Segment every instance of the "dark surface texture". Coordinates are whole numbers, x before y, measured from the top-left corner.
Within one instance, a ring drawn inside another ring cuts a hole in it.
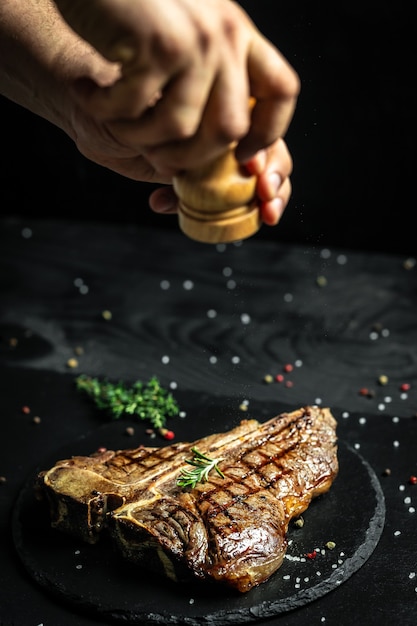
[[[169,419],[176,441],[228,429],[247,416],[265,420],[282,411],[314,403],[330,407],[339,424],[341,473],[331,493],[319,498],[306,513],[303,529],[291,529],[291,556],[322,548],[314,560],[283,562],[291,578],[284,579],[284,568],[271,581],[296,602],[287,604],[283,612],[271,600],[269,586],[241,598],[241,614],[234,605],[226,608],[260,625],[363,624],[399,623],[414,626],[417,585],[416,485],[410,479],[417,474],[417,288],[415,259],[410,256],[357,251],[333,247],[294,246],[256,236],[240,244],[212,246],[191,242],[179,232],[130,225],[14,217],[0,221],[0,396],[2,400],[0,427],[0,571],[0,625],[5,626],[88,626],[109,624],[107,596],[101,616],[93,605],[85,615],[75,589],[68,582],[68,572],[85,582],[85,604],[102,591],[96,577],[88,575],[105,556],[104,550],[90,561],[91,551],[84,546],[74,546],[79,554],[65,552],[74,544],[50,536],[41,514],[31,525],[26,500],[28,482],[40,466],[82,446],[110,446],[164,445],[163,438],[149,439],[146,423],[128,419],[112,422],[75,389],[74,379],[79,373],[128,382],[156,377],[175,394],[186,415]],[[166,585],[148,581],[149,603],[163,613]],[[123,565],[115,590],[126,575],[129,581],[123,611],[133,617],[138,608],[129,604],[135,573]],[[185,616],[199,616],[198,593],[181,590]],[[205,621],[224,608],[216,595],[211,606],[204,597]],[[51,593],[44,583],[43,569],[62,585]],[[332,552],[323,547],[330,539],[337,544]],[[100,569],[105,586],[114,584]],[[325,586],[326,576],[333,576],[329,590]],[[126,428],[133,425],[135,434],[128,436]],[[344,583],[333,584],[340,573]],[[321,593],[310,595],[318,584]]]

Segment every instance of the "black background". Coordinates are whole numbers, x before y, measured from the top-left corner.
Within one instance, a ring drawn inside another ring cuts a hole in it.
[[[279,228],[262,228],[262,237],[316,245],[338,245],[354,248],[413,254],[415,249],[413,219],[416,152],[415,23],[411,15],[411,4],[406,2],[301,2],[297,0],[285,3],[264,0],[248,1],[240,2],[264,34],[276,44],[300,75],[302,86],[298,107],[287,137],[294,160],[293,195]],[[155,224],[163,228],[176,227],[176,219],[153,215],[146,204],[152,185],[130,181],[87,161],[61,131],[3,98],[0,102],[0,131],[2,135],[2,166],[0,176],[3,212],[30,216],[81,217],[96,215],[103,220]]]

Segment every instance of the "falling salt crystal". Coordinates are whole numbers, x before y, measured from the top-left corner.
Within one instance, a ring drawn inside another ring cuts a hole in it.
[[[390,331],[388,329],[384,329],[381,331],[381,335],[385,338],[389,336],[390,335]]]
[[[233,273],[232,268],[228,267],[224,267],[226,268],[223,268],[223,272],[222,272],[225,277],[230,277],[232,274]]]
[[[21,234],[23,238],[28,239],[32,237],[32,229],[26,227],[22,229]]]
[[[331,251],[329,249],[325,248],[321,250],[320,254],[321,258],[326,259],[330,258],[331,254]]]
[[[217,312],[213,309],[209,309],[207,312],[207,317],[211,319],[215,318],[217,316]]]
[[[401,535],[401,531],[398,530],[394,532],[394,536],[398,536]]]
[[[212,364],[216,364],[217,362],[217,357],[215,356],[210,356],[209,361]]]
[[[392,402],[392,398],[390,396],[386,396],[384,399],[384,402],[387,403],[387,404]]]
[[[170,287],[170,282],[167,280],[163,280],[160,282],[160,286],[162,290],[168,290]]]
[[[290,575],[284,575],[283,578],[283,580],[290,580]]]
[[[294,364],[297,368],[302,366],[303,364],[302,360],[300,359],[296,359],[298,360],[295,360]]]
[[[84,282],[82,278],[78,278],[74,279],[73,283],[75,287],[79,287],[82,286]]]
[[[79,565],[76,565],[76,569],[78,569],[78,570],[82,569],[82,565],[81,564],[77,564]]]
[[[289,303],[293,301],[293,295],[290,293],[286,293],[283,298],[285,302]]]
[[[162,355],[161,362],[164,364],[168,364],[170,361],[170,357],[166,355],[164,355],[163,357]]]
[[[344,265],[347,263],[347,259],[348,260],[346,255],[341,254],[339,255],[338,255],[336,260],[339,265]]]
[[[410,497],[406,497],[405,499],[404,497],[404,502],[405,504],[409,504],[411,503],[411,499]]]
[[[242,324],[246,324],[245,325],[250,323],[251,319],[249,314],[244,313],[242,314],[241,315],[241,320]]]
[[[408,511],[410,512],[408,513],[413,513],[411,514],[415,513],[415,508],[413,507],[409,507]]]
[[[365,417],[361,417],[360,419],[359,417],[359,424],[362,424],[360,425],[366,424],[366,420],[367,421]]]
[[[186,290],[192,290],[194,286],[194,284],[192,280],[185,280],[183,283],[183,288]]]
[[[84,295],[88,293],[89,291],[89,287],[86,285],[81,285],[79,289],[80,294]]]
[[[173,381],[171,381],[169,386],[170,386],[171,389],[177,389],[178,385],[177,382]]]
[[[321,405],[322,403],[322,399],[320,398],[316,398],[314,402],[317,405]]]
[[[190,598],[189,600],[189,604],[191,605],[194,604],[195,601],[194,598]]]
[[[385,408],[385,404],[381,403],[378,406],[378,410],[382,411],[385,410],[386,406]]]
[[[234,356],[233,356],[231,360],[233,364],[238,364],[240,361],[240,357],[236,355]]]
[[[342,414],[342,418],[347,419],[349,417],[349,413],[347,412],[343,412]]]
[[[369,336],[370,340],[375,341],[379,337],[378,333],[377,333],[374,331],[369,334]]]
[[[224,244],[217,244],[216,246],[216,250],[219,252],[224,252],[226,249],[226,245]]]
[[[355,449],[358,450],[360,449],[360,443],[355,443],[354,446]]]
[[[399,441],[395,440],[394,442],[393,440],[393,446],[395,447],[399,447],[400,445]]]
[[[185,418],[187,414],[185,411],[180,411],[179,416],[181,418]]]
[[[236,281],[232,280],[228,280],[227,283],[227,288],[231,290],[235,289],[236,287]]]
[[[392,422],[395,423],[399,423],[399,418],[395,416],[392,418]]]
[[[404,491],[405,490],[405,486],[403,485],[399,485],[399,489],[400,491]]]
[[[415,572],[410,572],[409,577],[411,579],[415,578],[416,574]]]

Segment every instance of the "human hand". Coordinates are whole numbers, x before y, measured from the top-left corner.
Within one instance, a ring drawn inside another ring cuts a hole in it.
[[[73,90],[78,106],[73,116],[74,136],[79,150],[89,159],[136,180],[169,183],[178,171],[203,165],[225,151],[232,142],[237,142],[236,155],[239,160],[259,163],[260,156],[253,157],[260,151],[275,144],[285,133],[293,115],[299,88],[298,76],[275,47],[262,36],[241,8],[229,0],[209,0],[197,3],[193,0],[97,0],[86,3],[82,0],[55,0],[67,22],[106,59],[117,68],[116,79],[101,84],[90,77],[74,81]],[[265,195],[266,178],[261,175],[258,182],[261,200]],[[247,104],[251,95],[257,100],[250,115]],[[271,214],[266,210],[267,219],[271,222]]]

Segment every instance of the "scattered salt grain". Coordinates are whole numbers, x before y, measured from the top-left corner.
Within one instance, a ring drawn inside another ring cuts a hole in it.
[[[28,227],[26,227],[22,229],[21,234],[24,239],[28,239],[32,237],[32,229]]]
[[[160,288],[163,290],[168,290],[170,287],[170,282],[167,280],[162,280],[160,283]]]
[[[162,355],[161,362],[164,364],[168,364],[170,361],[170,357],[166,355],[164,355],[163,357]]]
[[[183,288],[188,291],[193,289],[194,285],[193,281],[191,280],[185,280],[183,283]]]
[[[213,319],[217,316],[217,312],[213,309],[209,309],[207,312],[207,317],[211,319]]]

